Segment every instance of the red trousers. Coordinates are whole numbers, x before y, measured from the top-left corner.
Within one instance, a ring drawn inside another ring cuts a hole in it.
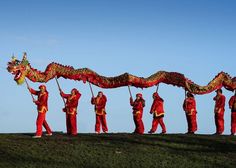
[[[100,133],[100,129],[102,124],[102,128],[103,132],[107,132],[108,130],[106,119],[106,115],[105,114],[101,115],[97,115],[96,113],[96,121],[95,128],[95,132]]]
[[[66,114],[66,122],[67,134],[72,135],[76,135],[77,133],[77,118],[76,116],[78,115],[74,114]]]
[[[188,115],[186,113],[186,117],[188,125],[188,133],[195,133],[193,132],[197,131],[197,127],[196,114]]]
[[[44,126],[44,129],[45,127],[47,133],[49,134],[53,133],[52,132],[48,124],[48,122],[47,124],[45,117],[46,119],[46,113],[39,113],[38,111],[38,114],[36,122],[36,128],[37,128],[36,132],[36,136],[42,136],[42,126]]]
[[[137,114],[133,115],[133,119],[135,124],[135,129],[134,133],[143,134],[144,132],[144,125],[142,119],[142,114],[138,113],[140,114]]]
[[[163,117],[154,117],[152,123],[152,127],[150,131],[151,132],[153,132],[154,133],[157,129],[159,122],[160,124],[162,129],[162,133],[166,133],[166,129],[163,119]]]
[[[224,113],[215,113],[215,118],[216,132],[218,134],[222,134],[224,131]]]
[[[236,132],[236,112],[232,112],[231,115],[231,134],[235,134]]]

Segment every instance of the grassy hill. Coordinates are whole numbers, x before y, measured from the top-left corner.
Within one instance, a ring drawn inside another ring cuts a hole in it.
[[[125,134],[103,134],[99,135],[91,134],[80,134],[75,137],[70,137],[64,134],[58,133],[51,137],[44,137],[40,139],[32,139],[30,134],[0,134],[0,167],[3,168],[29,167],[31,168],[36,167],[65,168],[74,167],[79,168],[84,167],[88,168],[93,167],[109,168],[114,167],[120,168],[125,167],[133,167],[137,168],[142,167],[144,168],[153,167],[236,167],[236,137],[230,136],[189,135],[178,134],[160,135],[141,135]]]

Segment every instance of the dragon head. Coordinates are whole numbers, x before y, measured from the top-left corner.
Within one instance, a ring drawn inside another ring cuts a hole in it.
[[[8,72],[14,75],[15,75],[14,79],[17,83],[19,85],[24,83],[25,77],[27,73],[30,68],[29,63],[27,59],[27,54],[25,53],[24,52],[22,61],[16,60],[18,59],[14,56],[12,56],[12,58],[11,62],[8,62],[8,64],[7,68]]]

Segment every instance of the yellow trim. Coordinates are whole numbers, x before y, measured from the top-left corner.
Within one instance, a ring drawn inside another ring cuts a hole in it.
[[[100,113],[99,114],[98,110],[95,110],[95,112],[97,115],[101,115],[106,114],[105,109],[104,107]]]
[[[48,108],[47,110],[46,106],[42,106],[40,110],[37,111],[40,113],[42,113],[47,112]]]
[[[189,110],[191,111],[186,111],[186,114],[190,116],[191,115],[193,114],[194,110],[194,109]]]
[[[221,112],[221,108],[217,108],[217,106],[214,111],[216,113],[220,113]]]
[[[77,108],[73,108],[72,112],[69,111],[71,110],[67,110],[67,114],[75,114],[77,110]]]
[[[164,115],[164,112],[163,112],[159,114],[156,113],[158,112],[154,112],[154,116],[157,117],[162,116],[160,115]]]
[[[136,116],[142,112],[139,111],[137,111],[132,115]]]

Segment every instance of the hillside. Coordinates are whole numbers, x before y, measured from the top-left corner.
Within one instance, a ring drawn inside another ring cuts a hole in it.
[[[85,168],[94,167],[108,168],[115,167],[119,168],[126,167],[133,167],[137,168],[142,167],[144,168],[153,167],[235,167],[236,163],[236,137],[230,136],[189,135],[178,134],[160,135],[146,135],[120,134],[103,134],[99,135],[91,134],[80,134],[75,137],[70,137],[64,134],[58,133],[51,137],[44,137],[41,139],[32,139],[30,134],[0,134],[0,167],[6,168],[19,167],[55,167],[59,168],[74,167],[87,167]]]

